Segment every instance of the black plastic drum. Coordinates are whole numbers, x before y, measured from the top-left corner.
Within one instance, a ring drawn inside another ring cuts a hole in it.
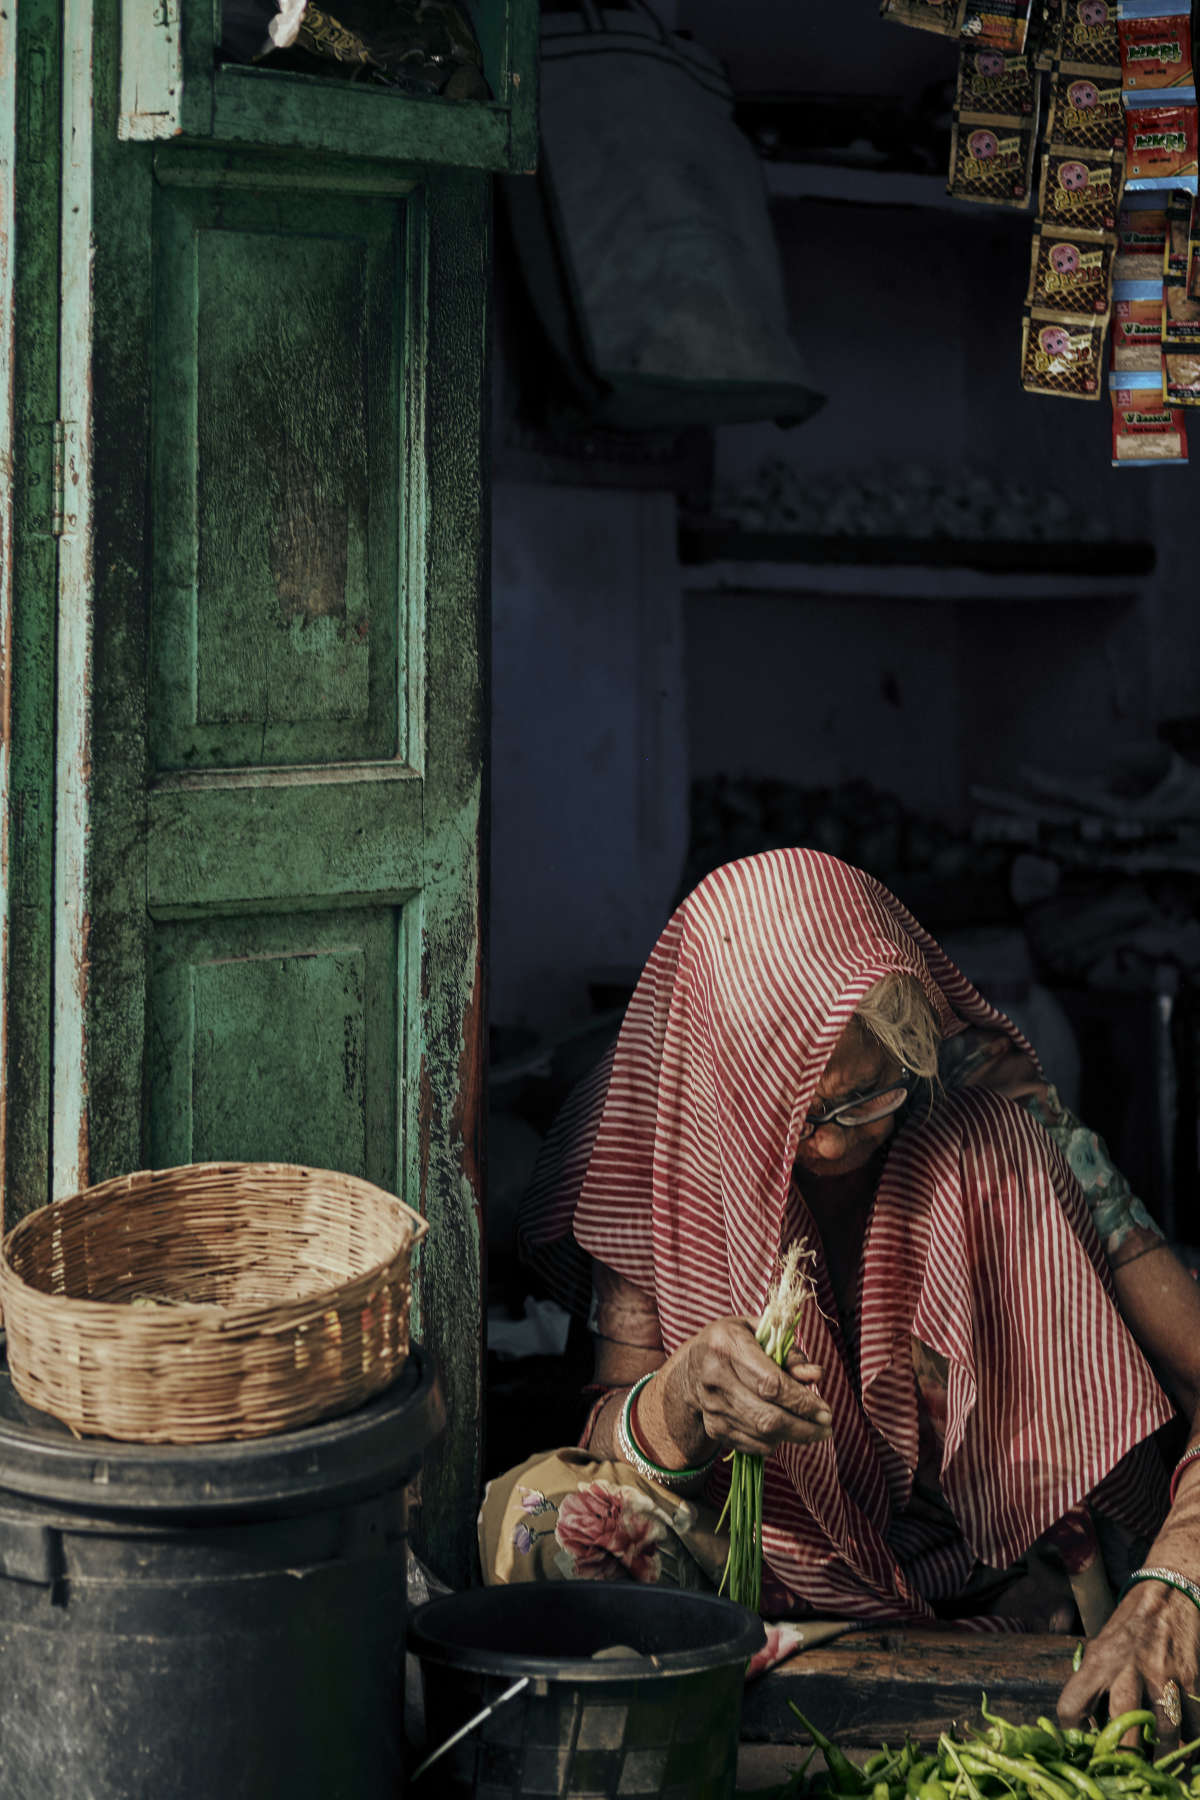
[[[18,1399],[0,1352],[0,1781],[2,1800],[290,1800],[394,1800],[404,1787],[403,1701],[408,1487],[445,1415],[432,1359],[416,1348],[395,1384],[354,1413],[304,1429],[247,1442],[178,1448],[79,1438]]]

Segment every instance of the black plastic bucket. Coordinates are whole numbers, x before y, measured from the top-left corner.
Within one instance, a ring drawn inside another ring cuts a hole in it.
[[[408,1485],[445,1416],[432,1359],[416,1349],[396,1383],[356,1412],[312,1427],[251,1441],[178,1449],[79,1438],[18,1399],[0,1354],[0,1790],[3,1800],[350,1800],[392,1800],[404,1791],[404,1648]]]
[[[617,1795],[623,1800],[728,1800],[734,1793],[746,1661],[764,1642],[763,1626],[754,1614],[715,1595],[632,1585],[550,1582],[477,1590],[432,1601],[412,1615],[410,1646],[420,1658],[424,1682],[427,1747],[432,1751],[526,1676],[527,1685],[502,1703],[412,1784],[413,1800],[472,1795],[476,1800]],[[620,1644],[638,1653],[633,1659],[593,1660],[594,1653]]]

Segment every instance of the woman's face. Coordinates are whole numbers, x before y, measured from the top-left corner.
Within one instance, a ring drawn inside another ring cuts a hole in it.
[[[899,1069],[895,1059],[853,1018],[842,1034],[825,1069],[808,1109],[810,1114],[817,1114],[861,1094],[876,1091]],[[839,1123],[820,1127],[798,1145],[796,1157],[797,1172],[815,1177],[849,1174],[865,1166],[896,1128],[899,1113],[890,1114],[872,1123],[845,1129]]]

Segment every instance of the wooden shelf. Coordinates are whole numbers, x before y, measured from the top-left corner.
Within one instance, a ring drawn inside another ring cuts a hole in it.
[[[743,531],[722,520],[684,519],[679,530],[679,554],[687,591],[817,593],[943,600],[980,598],[1026,600],[1122,596],[1121,585],[1132,594],[1155,566],[1155,549],[1151,543],[1111,541],[1086,542],[994,540],[966,541],[934,538],[821,536]]]
[[[945,174],[934,175],[898,170],[816,162],[763,162],[768,194],[772,200],[814,199],[854,205],[901,206],[968,212],[978,216],[994,210],[950,196]]]

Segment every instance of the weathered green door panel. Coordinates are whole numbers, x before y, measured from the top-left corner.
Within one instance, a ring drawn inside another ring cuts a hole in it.
[[[419,202],[286,192],[279,194],[161,186],[155,210],[154,547],[152,754],[161,769],[394,757],[406,734],[408,569],[399,567],[405,516],[400,404],[406,330],[409,239],[419,227]]]
[[[402,764],[336,765],[333,770],[273,771],[222,778],[186,779],[154,787],[149,794],[146,864],[147,905],[154,916],[168,917],[215,910],[275,910],[402,898],[423,883],[422,782]]]
[[[2,479],[11,526],[0,546],[5,561],[0,680],[0,725],[6,837],[2,898],[6,908],[7,964],[0,986],[3,996],[2,1078],[4,1215],[9,1223],[50,1198],[52,1092],[55,644],[58,508],[54,475],[58,449],[58,290],[61,148],[61,66],[58,7],[54,0],[28,0],[0,21],[5,54],[3,88],[4,234],[0,252],[5,327],[0,355],[10,359],[3,428],[8,440]]]
[[[418,1051],[419,1014],[405,1005],[413,980],[415,914],[410,907],[158,925],[154,932],[151,990],[151,1159],[157,1167],[215,1158],[297,1161],[344,1170],[394,1190],[403,1161],[404,1115],[395,1108],[407,1059]]]
[[[490,100],[458,100],[402,94],[369,83],[280,71],[267,61],[256,66],[221,61],[221,12],[214,0],[166,0],[151,10],[144,0],[122,0],[119,132],[127,140],[182,138],[360,156],[380,156],[425,165],[504,171],[532,170],[536,153],[538,10],[536,0],[481,0],[473,9]]]
[[[442,1365],[451,1423],[425,1474],[423,1536],[434,1564],[457,1581],[471,1572],[480,1451],[483,1271],[478,1133],[484,1042],[480,915],[483,872],[487,552],[483,420],[490,202],[486,177],[392,168],[380,161],[119,143],[114,133],[97,137],[95,471],[96,570],[88,1031],[88,1122],[92,1179],[198,1157],[304,1159],[367,1174],[427,1213],[432,1229],[419,1257],[415,1323]]]

